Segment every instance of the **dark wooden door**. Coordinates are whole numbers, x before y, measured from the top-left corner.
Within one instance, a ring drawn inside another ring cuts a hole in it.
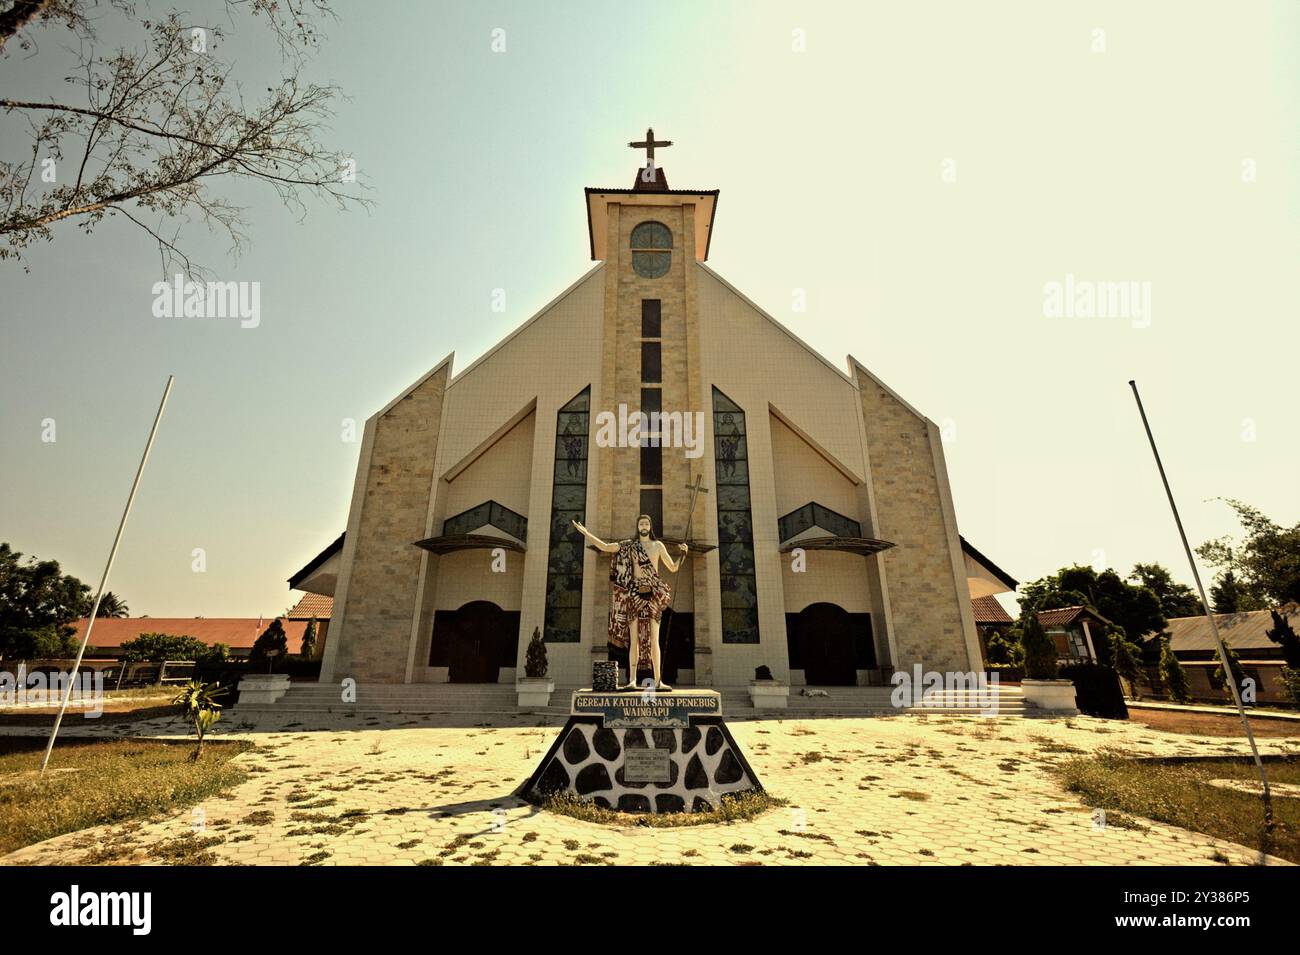
[[[839,606],[831,603],[817,603],[805,608],[797,617],[806,684],[814,686],[841,686],[856,685],[857,675],[854,630],[851,616]]]
[[[449,651],[449,681],[455,683],[495,683],[498,679],[498,669],[502,655],[502,642],[508,637],[506,614],[496,604],[489,601],[476,601],[460,607],[450,619],[451,629]]]

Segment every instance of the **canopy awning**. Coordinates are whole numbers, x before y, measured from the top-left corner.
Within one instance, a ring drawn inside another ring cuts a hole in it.
[[[894,542],[858,537],[825,536],[790,541],[780,548],[780,553],[788,553],[797,548],[808,550],[827,550],[847,552],[866,556],[877,553],[896,546]]]
[[[461,550],[476,549],[493,549],[498,548],[521,553],[525,551],[524,545],[513,539],[488,535],[464,534],[466,535],[445,535],[429,538],[415,542],[415,545],[432,553],[439,555]]]

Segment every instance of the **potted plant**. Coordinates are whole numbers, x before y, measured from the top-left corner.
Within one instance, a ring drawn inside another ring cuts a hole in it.
[[[787,709],[790,689],[788,685],[775,679],[768,666],[763,665],[756,668],[755,677],[749,684],[749,693],[752,706],[756,709]]]
[[[548,668],[546,645],[540,634],[540,628],[535,628],[526,650],[525,665],[525,676],[517,680],[516,686],[519,707],[544,707],[549,705],[551,694],[554,690],[554,680],[547,678]]]
[[[1074,715],[1078,714],[1074,683],[1070,680],[1058,679],[1057,650],[1052,640],[1043,629],[1035,608],[1030,608],[1027,612],[1021,639],[1024,656],[1024,678],[1021,683],[1025,704],[1050,715]]]

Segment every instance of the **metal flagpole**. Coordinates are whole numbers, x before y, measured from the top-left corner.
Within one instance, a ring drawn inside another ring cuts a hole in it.
[[[1266,826],[1272,823],[1271,794],[1266,772],[1244,708],[1227,653],[1208,600],[1185,532],[1170,487],[1135,381],[1130,379],[1129,384],[1133,392],[1139,411],[1182,542],[1209,625],[1218,649],[1219,658],[1250,745],[1262,786]]]
[[[674,583],[672,600],[670,606],[673,616],[669,617],[668,624],[660,633],[660,643],[663,649],[663,656],[661,660],[661,676],[667,669],[667,654],[671,650],[667,639],[675,614],[675,601],[678,590],[678,586]],[[692,490],[688,519],[684,533],[684,543],[689,543],[694,510],[698,494],[701,489],[702,475],[696,475],[694,485],[684,485]],[[683,555],[683,561],[693,553],[688,551],[687,555]]]
[[[43,776],[49,761],[54,743],[70,698],[73,687],[87,647],[114,560],[139,486],[143,471],[153,445],[162,415],[174,382],[174,376],[169,375],[162,398],[118,527],[75,663],[64,693],[61,705],[51,732],[39,772]]]

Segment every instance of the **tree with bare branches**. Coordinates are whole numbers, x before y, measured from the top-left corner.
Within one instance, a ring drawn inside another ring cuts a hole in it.
[[[320,43],[319,22],[334,17],[327,0],[224,0],[223,13],[228,21],[254,21],[271,30],[281,55],[281,75],[256,96],[247,95],[219,53],[226,35],[226,26],[195,23],[177,9],[151,16],[132,0],[0,0],[0,70],[14,70],[39,52],[39,35],[60,31],[74,38],[75,46],[59,46],[72,60],[66,96],[26,99],[0,97],[0,129],[7,144],[13,130],[26,130],[27,144],[20,157],[0,157],[0,258],[19,261],[31,243],[54,240],[59,229],[73,223],[88,234],[105,218],[119,215],[147,232],[158,245],[164,273],[176,265],[191,273],[200,272],[181,248],[184,225],[196,219],[228,235],[234,254],[246,248],[244,209],[221,192],[222,185],[245,179],[266,186],[294,213],[305,214],[309,198],[326,200],[341,208],[366,204],[351,158],[320,143],[340,89],[304,80],[303,64]],[[102,49],[98,32],[106,15],[136,36],[135,48]]]

